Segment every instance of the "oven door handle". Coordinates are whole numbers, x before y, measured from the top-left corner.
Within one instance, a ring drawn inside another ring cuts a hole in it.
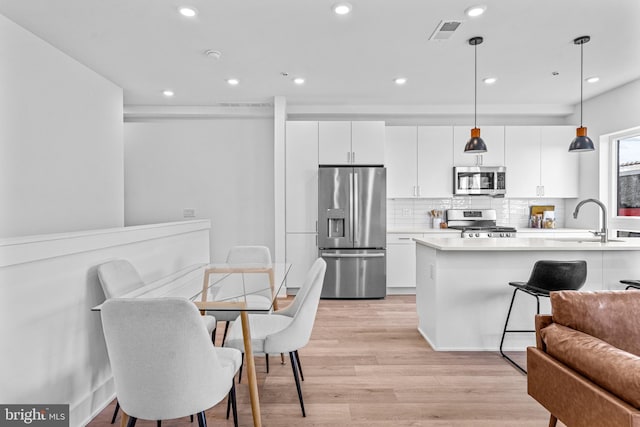
[[[328,253],[324,252],[320,255],[323,257],[332,258],[380,258],[385,256],[385,254],[383,253],[361,254],[342,254]]]

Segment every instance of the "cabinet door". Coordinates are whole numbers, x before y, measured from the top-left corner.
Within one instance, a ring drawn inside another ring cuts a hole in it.
[[[467,142],[470,138],[471,127],[463,126],[454,126],[454,164],[457,166],[474,166],[478,165],[491,166],[504,166],[505,162],[504,153],[505,153],[504,138],[504,126],[481,126],[481,135],[487,146],[487,153],[476,155],[463,152]]]
[[[392,198],[413,197],[417,195],[417,163],[416,159],[417,141],[417,126],[391,126],[386,128],[385,157],[385,163],[387,170],[387,197]]]
[[[453,187],[453,127],[449,126],[419,126],[418,131],[417,158],[418,158],[418,192],[420,197],[452,197]]]
[[[286,223],[286,232],[316,232],[317,217],[318,183],[317,179],[318,173],[318,122],[305,122],[287,121],[286,126],[286,143],[285,147],[286,153],[285,171]]]
[[[400,287],[416,287],[416,247],[415,242],[411,240],[414,237],[422,237],[419,235],[413,235],[399,234],[397,235],[389,234],[387,248],[387,288]]]
[[[506,176],[506,197],[535,197],[539,196],[540,176],[540,126],[507,126],[505,129],[505,165],[507,169]]]
[[[351,164],[351,122],[347,121],[321,121],[319,124],[319,164],[326,165],[346,165]]]
[[[571,198],[578,197],[579,163],[579,155],[568,152],[568,146],[575,136],[575,128],[570,126],[543,126],[541,129],[541,182],[544,192],[543,197]]]
[[[287,276],[286,283],[287,289],[292,288],[300,288],[304,281],[306,275],[312,264],[318,258],[317,235],[313,233],[287,233],[286,238],[286,262],[291,264],[291,269]]]
[[[355,121],[351,123],[351,139],[352,161],[354,164],[369,165],[383,165],[385,160],[385,124],[381,121]]]

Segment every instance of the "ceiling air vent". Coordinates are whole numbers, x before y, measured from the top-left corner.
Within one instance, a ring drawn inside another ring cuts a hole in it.
[[[452,20],[442,20],[437,26],[434,31],[429,38],[429,40],[445,40],[450,38],[459,27],[462,23],[462,21]]]

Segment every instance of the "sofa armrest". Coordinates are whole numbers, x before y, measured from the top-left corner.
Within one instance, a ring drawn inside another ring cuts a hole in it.
[[[546,348],[541,336],[540,331],[544,328],[548,326],[553,323],[552,315],[536,315],[535,318],[536,343],[536,347],[541,350],[546,352]]]

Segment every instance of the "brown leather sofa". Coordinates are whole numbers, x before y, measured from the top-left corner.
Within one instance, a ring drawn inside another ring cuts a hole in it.
[[[555,426],[558,419],[570,427],[601,427],[640,426],[640,342],[640,291],[608,291],[590,292],[560,291],[551,293],[552,315],[536,315],[536,347],[527,348],[528,393],[551,413],[549,426]]]

